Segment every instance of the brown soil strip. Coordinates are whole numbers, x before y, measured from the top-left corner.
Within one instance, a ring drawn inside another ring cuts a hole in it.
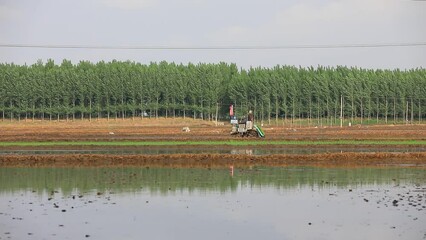
[[[285,154],[279,155],[254,156],[250,155],[214,154],[179,154],[157,155],[114,155],[92,154],[60,155],[35,155],[31,156],[9,155],[4,155],[0,156],[0,167],[115,167],[126,166],[149,167],[172,167],[195,168],[219,168],[232,166],[237,167],[264,166],[307,166],[330,167],[375,167],[392,166],[417,167],[426,168],[426,152],[420,153],[333,153],[302,155],[289,155]]]
[[[108,121],[102,119],[98,121],[52,122],[47,121],[23,122],[0,122],[0,141],[119,141],[123,140],[138,141],[182,141],[237,140],[244,140],[245,138],[230,135],[231,126],[228,122],[224,122],[223,125],[217,126],[212,122],[197,120],[193,120],[188,119],[144,119]],[[341,128],[337,126],[310,127],[284,126],[266,125],[262,128],[266,135],[266,141],[273,140],[337,140],[341,139],[360,140],[421,140],[426,139],[426,124],[417,124],[415,125],[363,125]],[[191,132],[183,132],[182,127],[189,127]]]
[[[167,149],[203,149],[207,148],[213,150],[218,149],[222,150],[243,149],[278,149],[282,148],[291,149],[312,149],[337,148],[343,151],[350,151],[358,148],[377,150],[389,150],[402,148],[407,150],[407,152],[414,149],[426,148],[426,146],[421,145],[410,145],[412,144],[405,145],[397,144],[393,145],[385,144],[384,145],[378,144],[364,144],[360,143],[355,145],[341,144],[325,144],[317,145],[313,144],[293,145],[278,145],[270,144],[238,146],[218,145],[178,145],[167,146]],[[71,145],[62,145],[58,146],[52,145],[54,146],[0,146],[0,151],[7,151],[20,150],[24,151],[39,150],[97,150],[106,150],[104,151],[112,150],[141,150],[164,149],[165,146],[99,146],[83,145],[79,146]]]

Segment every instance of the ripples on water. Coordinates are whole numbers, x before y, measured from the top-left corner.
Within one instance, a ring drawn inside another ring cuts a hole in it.
[[[234,176],[230,175],[229,169],[187,169],[139,168],[0,168],[0,239],[216,239],[426,239],[426,170],[397,168],[351,169],[310,168],[304,167],[276,168],[235,169]]]

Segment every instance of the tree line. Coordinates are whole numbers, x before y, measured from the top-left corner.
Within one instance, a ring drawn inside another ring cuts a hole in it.
[[[426,70],[422,68],[403,70],[377,70],[343,66],[331,67],[315,67],[276,66],[272,68],[253,67],[248,69],[239,69],[236,64],[221,63],[215,64],[178,64],[165,62],[142,64],[128,61],[124,62],[118,61],[92,63],[87,61],[81,61],[75,64],[67,60],[58,65],[52,59],[44,63],[40,61],[30,66],[5,63],[0,64],[0,108],[2,121],[18,119],[68,120],[102,118],[186,117],[208,119],[229,119],[229,107],[232,103],[236,114],[240,117],[246,114],[248,110],[254,110],[256,121],[272,122],[282,120],[289,122],[304,119],[313,124],[335,125],[343,118],[353,121],[368,122],[421,122],[426,114]]]

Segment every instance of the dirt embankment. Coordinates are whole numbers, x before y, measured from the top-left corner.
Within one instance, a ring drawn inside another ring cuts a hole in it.
[[[396,153],[373,152],[373,153],[357,153],[353,152],[337,153],[291,154],[273,154],[256,156],[243,154],[184,154],[178,153],[174,154],[156,155],[132,154],[125,155],[113,154],[70,154],[20,155],[10,154],[0,155],[0,167],[48,167],[52,166],[65,167],[127,166],[188,167],[226,167],[230,165],[241,166],[266,165],[273,166],[288,166],[292,165],[315,166],[401,166],[426,167],[426,152]],[[217,125],[213,122],[189,119],[152,119],[100,120],[91,121],[57,122],[40,121],[30,122],[0,122],[0,141],[136,141],[192,141],[239,140],[243,141],[248,139],[230,135],[230,124]],[[295,128],[281,125],[277,126],[263,126],[266,138],[258,141],[281,140],[296,140],[313,141],[346,139],[357,140],[374,140],[379,142],[385,140],[426,140],[426,125],[404,125],[335,127],[315,127]],[[296,148],[312,148],[315,146],[305,145]],[[181,130],[185,127],[189,127],[189,133]],[[261,148],[274,148],[266,144]],[[383,148],[396,147],[384,144]],[[413,147],[402,145],[398,147],[407,148]],[[61,149],[61,147],[48,147],[52,149]],[[17,146],[8,148],[16,150]],[[9,147],[2,147],[4,151]],[[78,148],[91,148],[82,146]],[[116,148],[113,146],[104,148]],[[68,146],[62,149],[70,149]],[[103,147],[94,147],[98,149]]]
[[[57,122],[42,121],[0,122],[0,141],[115,141],[120,140],[143,141],[159,141],[163,140],[188,141],[197,141],[242,139],[238,136],[230,136],[231,127],[229,123],[224,123],[218,126],[213,122],[189,119],[166,119],[134,119],[117,120],[95,119],[90,122],[86,120],[82,121],[63,121]],[[371,140],[422,140],[426,139],[426,125],[400,125],[354,126],[341,128],[337,126],[309,127],[297,127],[283,126],[282,124],[277,126],[273,125],[265,125],[263,129],[266,135],[266,140],[338,140],[336,139]],[[181,131],[183,127],[189,127],[190,132]]]
[[[332,167],[374,167],[393,166],[416,167],[426,168],[426,153],[328,153],[324,154],[296,155],[266,155],[258,156],[242,155],[220,154],[194,154],[150,155],[113,155],[91,154],[69,155],[39,155],[33,156],[11,155],[5,155],[0,157],[0,167],[115,167],[128,166],[151,167],[195,167],[212,168],[233,166],[238,167],[263,166],[309,166]]]

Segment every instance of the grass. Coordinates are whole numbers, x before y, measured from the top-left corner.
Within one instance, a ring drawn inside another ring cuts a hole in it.
[[[230,140],[228,141],[74,141],[42,142],[0,142],[0,147],[23,146],[31,146],[35,147],[40,146],[180,146],[184,145],[195,146],[218,146],[222,145],[235,146],[270,145],[426,145],[426,140],[340,140],[296,141],[262,141],[256,140],[242,141]]]

